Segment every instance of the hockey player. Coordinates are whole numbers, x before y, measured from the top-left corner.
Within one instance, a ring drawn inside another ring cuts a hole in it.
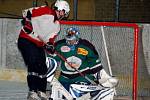
[[[104,70],[100,60],[99,57],[98,53],[93,45],[88,40],[82,39],[80,38],[80,34],[78,30],[76,28],[70,27],[72,28],[68,28],[65,34],[65,38],[56,42],[55,47],[55,54],[53,55],[54,57],[59,63],[61,67],[61,73],[59,79],[58,79],[61,84],[65,87],[65,89],[69,91],[69,88],[75,84],[90,85],[94,83],[99,84],[101,84],[102,87],[107,87],[108,90],[104,90],[107,91],[107,95],[111,95],[113,94],[114,96],[114,91],[113,89],[109,89],[114,87],[117,85],[118,81],[117,79],[110,76]],[[77,95],[79,96],[74,96],[75,99],[80,96],[82,95]],[[104,100],[110,100],[108,98]],[[94,100],[98,100],[100,99],[96,99]],[[93,83],[91,83],[92,80]],[[111,96],[112,99],[113,96]],[[59,52],[59,56],[58,54]],[[89,81],[90,79],[91,81]],[[83,86],[82,87],[83,89]]]
[[[45,52],[43,46],[49,44],[49,47],[53,47],[54,42],[55,38],[60,30],[60,27],[59,20],[63,19],[63,18],[68,16],[70,10],[69,5],[66,1],[62,0],[57,0],[55,3],[54,8],[50,8],[49,6],[34,7],[26,10],[24,10],[23,15],[24,19],[22,21],[22,25],[23,25],[19,35],[18,42],[18,47],[23,57],[25,63],[27,67],[27,71],[28,73],[27,78],[28,88],[29,86],[28,100],[48,100],[48,99],[45,93],[46,91],[47,81],[47,77],[46,79],[45,75],[47,72],[47,67],[45,63],[46,61]]]

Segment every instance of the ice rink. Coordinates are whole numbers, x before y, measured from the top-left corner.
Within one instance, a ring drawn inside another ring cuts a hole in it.
[[[20,82],[10,81],[0,80],[0,100],[28,100],[26,99],[27,95],[27,90],[28,92],[27,88],[27,84],[24,82]]]

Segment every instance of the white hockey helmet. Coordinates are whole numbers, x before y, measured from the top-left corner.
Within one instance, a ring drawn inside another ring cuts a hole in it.
[[[57,0],[54,6],[58,9],[56,10],[64,10],[66,15],[68,15],[70,10],[70,7],[67,1],[63,0]]]

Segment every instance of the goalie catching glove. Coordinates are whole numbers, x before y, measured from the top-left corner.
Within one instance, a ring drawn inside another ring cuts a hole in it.
[[[104,69],[100,70],[100,71],[97,75],[99,83],[100,84],[104,87],[108,88],[112,88],[117,86],[118,84],[118,79],[115,77],[110,76],[106,73]]]

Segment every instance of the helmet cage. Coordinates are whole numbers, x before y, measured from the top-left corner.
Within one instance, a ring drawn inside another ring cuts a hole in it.
[[[68,40],[78,40],[79,38],[79,34],[80,34],[76,28],[74,28],[70,27],[72,28],[68,28],[65,35],[67,41]]]

